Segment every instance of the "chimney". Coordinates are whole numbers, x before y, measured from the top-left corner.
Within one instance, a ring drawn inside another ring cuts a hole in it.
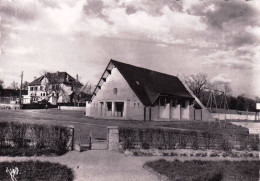
[[[78,74],[76,74],[76,80],[78,83]]]

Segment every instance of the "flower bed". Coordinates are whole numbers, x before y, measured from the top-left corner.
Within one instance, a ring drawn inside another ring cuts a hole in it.
[[[208,157],[229,158],[242,158],[246,159],[248,158],[258,160],[259,156],[259,152],[257,151],[241,151],[233,150],[226,152],[227,151],[209,150],[201,150],[183,149],[167,150],[149,149],[143,150],[145,149],[134,149],[130,150],[126,150],[122,152],[127,156],[160,156],[179,157]]]

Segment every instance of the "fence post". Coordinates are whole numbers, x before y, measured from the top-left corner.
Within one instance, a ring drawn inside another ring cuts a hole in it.
[[[90,136],[89,143],[90,151],[92,148],[92,131],[90,131]]]
[[[119,149],[119,128],[116,126],[109,126],[107,127],[108,129],[108,150],[118,151]]]
[[[72,125],[68,125],[68,127],[70,131],[70,138],[69,143],[71,143],[71,145],[70,149],[73,150],[74,150],[74,126]]]

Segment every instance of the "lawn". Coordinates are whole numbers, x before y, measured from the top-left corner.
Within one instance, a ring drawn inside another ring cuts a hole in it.
[[[177,160],[173,161],[167,161],[163,159],[155,161],[146,163],[144,166],[152,169],[156,172],[165,176],[173,181],[258,181],[259,177],[260,161],[201,161],[188,161],[182,162]]]
[[[16,167],[19,169],[18,174],[15,175],[16,180],[21,181],[19,180],[26,181],[30,181],[34,180],[35,181],[39,180],[50,181],[72,181],[74,178],[74,174],[72,170],[66,166],[61,165],[57,163],[33,161],[28,161],[24,162],[1,162],[0,165],[0,180],[3,181],[10,181],[11,177],[7,170],[13,169]]]
[[[231,123],[222,121],[221,123],[217,122],[207,122],[189,121],[188,123],[186,122],[174,122],[170,124],[166,125],[163,126],[166,127],[178,128],[202,131],[206,131],[209,132],[213,134],[220,134],[239,135],[248,135],[248,129],[240,126],[237,126]]]
[[[80,111],[69,111],[54,109],[49,109],[45,110],[0,110],[0,121],[14,121],[34,123],[50,124],[73,125],[75,126],[75,135],[76,139],[88,139],[89,133],[92,132],[92,136],[96,139],[106,139],[107,135],[107,126],[115,126],[131,128],[166,128],[187,129],[201,131],[207,131],[218,134],[223,134],[223,133],[239,135],[244,134],[248,135],[248,129],[237,126],[230,123],[227,123],[225,128],[223,128],[224,123],[220,126],[218,122],[211,122],[211,123],[199,121],[176,121],[168,122],[170,121],[162,122],[154,121],[150,122],[148,121],[122,120],[115,120],[97,119],[91,118],[84,116],[84,112]]]

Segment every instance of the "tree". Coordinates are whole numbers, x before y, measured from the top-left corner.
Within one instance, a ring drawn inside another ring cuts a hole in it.
[[[28,88],[29,82],[25,81],[24,81],[22,85],[22,90],[28,90]]]
[[[210,88],[211,85],[209,80],[206,74],[199,73],[195,75],[186,76],[184,77],[184,81],[188,87],[192,90],[196,97],[205,105],[206,101],[206,94],[205,90],[209,88]]]
[[[53,96],[57,98],[57,100],[58,100],[60,96],[65,94],[65,92],[61,85],[62,84],[57,83],[57,82],[55,74],[47,73],[49,72],[44,72],[43,87],[43,88],[46,93],[47,98],[48,96],[48,101],[52,95]]]
[[[248,108],[244,95],[239,95],[237,98],[237,100],[236,109],[239,110],[243,111],[247,110],[247,106]]]
[[[4,81],[0,79],[0,89],[1,91],[4,87]]]
[[[83,101],[85,101],[89,99],[91,94],[91,86],[88,81],[87,84],[83,87],[81,83],[77,80],[74,82],[73,83],[73,91],[72,98],[73,102],[79,106],[79,103]]]
[[[17,90],[20,89],[18,83],[14,81],[10,84],[9,89]]]

